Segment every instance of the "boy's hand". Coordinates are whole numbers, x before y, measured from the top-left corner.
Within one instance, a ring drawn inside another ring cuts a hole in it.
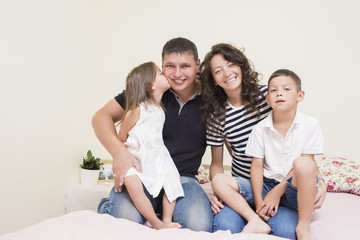
[[[314,204],[313,211],[314,211],[321,208],[323,203],[325,199],[326,193],[326,185],[324,181],[318,181],[318,191],[315,198],[315,202]]]
[[[220,213],[221,209],[224,208],[223,201],[220,199],[215,195],[210,198],[211,206],[211,208],[213,212],[213,215],[217,215],[215,214]]]
[[[274,217],[277,214],[281,196],[282,195],[279,191],[278,192],[276,187],[274,187],[266,196],[262,202],[259,205],[256,210],[256,212],[263,220],[267,218],[266,222],[270,217]]]

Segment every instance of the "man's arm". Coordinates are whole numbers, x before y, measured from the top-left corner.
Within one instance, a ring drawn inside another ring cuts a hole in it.
[[[125,146],[118,137],[116,132],[115,123],[122,119],[125,113],[124,109],[117,103],[115,99],[112,99],[101,108],[95,113],[92,119],[92,125],[96,135],[99,140],[106,149],[111,155],[113,159],[113,164],[114,184],[116,192],[121,192],[124,179],[126,173],[128,169],[138,162],[134,156],[130,154]],[[135,166],[139,172],[141,171],[140,166]]]

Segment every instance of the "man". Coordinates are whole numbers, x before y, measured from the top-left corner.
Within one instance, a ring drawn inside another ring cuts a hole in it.
[[[164,142],[169,151],[180,174],[185,196],[177,200],[172,220],[181,224],[183,228],[189,228],[196,231],[212,231],[213,216],[208,198],[195,177],[206,147],[206,140],[205,125],[201,120],[201,113],[200,109],[201,99],[199,95],[200,85],[196,77],[199,70],[200,62],[195,44],[184,38],[176,38],[170,40],[164,45],[162,55],[162,65],[163,73],[170,83],[171,89],[164,93],[162,100],[166,116],[163,131]],[[137,159],[129,153],[124,144],[118,139],[114,124],[124,117],[125,100],[123,94],[118,95],[94,114],[92,121],[94,130],[99,140],[113,157],[114,187],[110,193],[108,198],[102,199],[98,207],[98,213],[107,213],[115,217],[125,218],[140,223],[144,223],[144,219],[136,209],[123,185],[125,174],[131,166],[141,171],[141,166]],[[155,209],[161,208],[162,195],[154,199],[147,194]]]

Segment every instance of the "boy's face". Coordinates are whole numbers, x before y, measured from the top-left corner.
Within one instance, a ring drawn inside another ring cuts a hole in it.
[[[196,75],[199,70],[200,60],[195,61],[194,56],[190,53],[172,53],[168,54],[164,54],[162,65],[163,72],[165,76],[168,80],[172,89],[180,95],[182,93],[187,94],[193,91],[194,87],[194,83]]]
[[[304,99],[304,95],[305,95],[304,91],[298,91],[295,82],[291,77],[285,76],[279,76],[272,79],[269,84],[268,89],[268,93],[266,97],[268,104],[272,107],[274,111],[281,112],[286,112],[296,110],[298,102],[300,102]]]

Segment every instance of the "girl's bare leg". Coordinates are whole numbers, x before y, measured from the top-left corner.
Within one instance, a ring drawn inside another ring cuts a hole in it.
[[[270,233],[271,229],[269,225],[262,220],[252,209],[247,202],[239,192],[239,188],[238,184],[234,178],[230,176],[223,174],[217,174],[212,180],[212,187],[215,194],[223,200],[226,204],[240,215],[246,219],[248,223],[245,226],[242,232],[249,233]]]
[[[173,228],[178,226],[173,226],[163,222],[157,217],[155,212],[151,203],[145,194],[143,190],[143,186],[140,179],[137,176],[134,175],[126,177],[124,183],[131,198],[135,206],[140,213],[149,221],[153,228],[157,229],[168,228]]]
[[[164,193],[162,201],[163,207],[163,215],[162,219],[164,223],[165,224],[169,224],[169,226],[174,227],[181,228],[181,225],[178,223],[176,223],[172,222],[172,218],[176,202],[176,200],[174,200],[171,204],[169,201],[167,197],[166,193]]]
[[[300,157],[295,160],[293,164],[294,174],[291,184],[297,188],[297,194],[298,207],[299,219],[298,224],[296,228],[297,240],[311,240],[311,229],[310,225],[312,217],[313,208],[316,194],[316,166],[314,160],[308,157]]]

